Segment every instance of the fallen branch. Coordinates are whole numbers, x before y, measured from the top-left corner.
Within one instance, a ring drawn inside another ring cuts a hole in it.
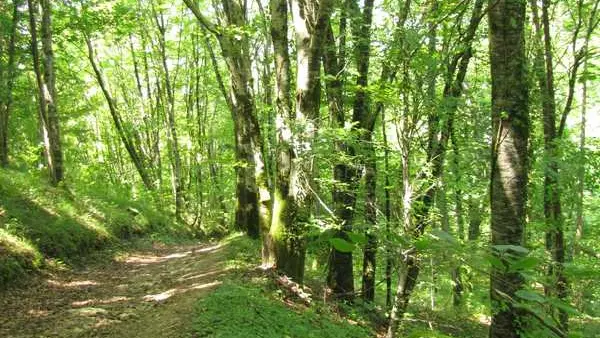
[[[281,275],[277,273],[276,269],[272,268],[266,271],[267,276],[271,279],[276,286],[286,294],[286,297],[292,297],[299,300],[307,306],[311,304],[312,300],[312,291],[307,287],[295,282],[285,275]]]

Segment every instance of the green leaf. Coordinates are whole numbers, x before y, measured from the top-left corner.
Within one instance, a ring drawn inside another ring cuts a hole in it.
[[[431,240],[430,239],[426,237],[422,237],[422,238],[414,242],[414,245],[416,249],[420,250],[424,250],[428,248],[431,244]]]
[[[539,264],[539,259],[538,259],[534,257],[525,257],[523,258],[518,260],[510,264],[510,271],[514,271],[529,270],[535,267]]]
[[[364,244],[367,242],[367,238],[364,234],[352,232],[347,232],[347,235],[352,242],[356,244]]]
[[[457,240],[450,234],[442,230],[438,229],[432,229],[431,232],[432,236],[440,240],[442,240],[451,243],[457,243]]]
[[[485,257],[485,258],[492,266],[497,268],[500,269],[504,269],[505,267],[503,263],[500,259],[495,256],[490,254],[486,254]]]
[[[543,296],[535,292],[527,290],[519,290],[515,292],[515,295],[520,298],[525,300],[532,301],[540,303],[546,303],[547,299]]]
[[[516,253],[525,254],[529,253],[528,249],[521,246],[513,245],[494,245],[493,248],[503,253],[508,251],[512,251]]]
[[[580,315],[579,311],[567,303],[558,299],[550,299],[549,303],[553,306],[566,312],[572,315]]]
[[[338,251],[346,253],[352,252],[355,248],[354,244],[351,243],[341,238],[331,238],[329,241],[332,246]]]

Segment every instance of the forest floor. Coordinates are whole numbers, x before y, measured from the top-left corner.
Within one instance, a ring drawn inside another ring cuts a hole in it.
[[[128,337],[162,338],[193,337],[191,326],[195,301],[220,284],[223,277],[228,273],[227,260],[227,244],[198,244],[173,246],[157,245],[143,249],[138,249],[121,254],[113,258],[93,262],[80,269],[55,269],[47,271],[27,282],[26,287],[14,288],[0,293],[0,337],[20,338],[31,337]]]

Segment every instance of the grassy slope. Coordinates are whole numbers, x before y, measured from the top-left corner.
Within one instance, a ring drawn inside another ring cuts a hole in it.
[[[352,316],[344,318],[333,311],[332,304],[324,304],[315,298],[310,308],[286,297],[262,271],[255,269],[259,262],[260,243],[235,233],[222,241],[227,247],[227,266],[237,271],[214,292],[198,300],[196,304],[193,326],[196,337],[244,338],[249,337],[282,338],[361,338],[376,336],[367,323]],[[355,322],[349,318],[357,319]]]
[[[167,231],[168,218],[141,203],[121,198],[117,193],[105,192],[88,193],[49,186],[43,178],[35,177],[16,171],[0,170],[0,288],[47,263],[50,259],[66,262],[71,262],[92,251],[120,239],[152,232]]]

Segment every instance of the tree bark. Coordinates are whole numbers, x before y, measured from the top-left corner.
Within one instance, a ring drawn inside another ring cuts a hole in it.
[[[342,159],[334,165],[333,172],[334,183],[332,194],[333,206],[338,228],[334,231],[334,237],[351,243],[348,233],[352,231],[352,224],[354,216],[358,175],[357,166],[350,162],[354,160],[356,155],[354,147],[344,141],[336,141],[334,146]],[[323,57],[323,68],[327,75],[326,86],[326,91],[329,111],[332,123],[335,128],[343,129],[346,122],[343,93],[344,87],[344,72],[342,67],[345,62],[345,49],[346,31],[347,12],[350,8],[343,8],[340,19],[339,54],[336,54],[336,47],[334,33],[330,22],[328,22],[326,34],[326,46]],[[332,246],[329,255],[327,279],[327,285],[334,299],[352,300],[355,296],[354,285],[353,260],[352,252],[342,252]],[[354,5],[352,1],[346,1],[346,7],[350,7]]]
[[[549,296],[555,291],[558,298],[565,301],[567,292],[567,281],[564,272],[564,262],[565,256],[563,222],[559,184],[558,141],[560,137],[557,133],[556,126],[556,107],[554,83],[553,56],[549,24],[548,1],[543,0],[541,21],[538,13],[537,4],[531,2],[534,23],[539,44],[536,59],[536,70],[542,98],[542,109],[544,140],[544,155],[545,159],[544,182],[544,212],[546,227],[546,248],[552,258],[552,262],[548,269],[548,275],[555,281],[556,287],[545,286],[545,293]],[[561,330],[566,332],[568,323],[568,315],[566,311],[559,309],[559,321]]]
[[[295,30],[297,62],[296,102],[294,126],[291,130],[293,156],[289,167],[288,194],[275,199],[274,212],[281,213],[286,221],[273,223],[270,231],[273,241],[276,265],[279,270],[301,283],[304,277],[305,245],[304,233],[306,225],[310,220],[314,198],[312,156],[312,144],[316,129],[316,123],[319,116],[320,98],[320,61],[322,50],[323,37],[331,3],[327,1],[302,1],[293,0],[291,4],[292,14]]]
[[[263,247],[263,264],[273,265],[277,256],[272,239],[278,229],[288,229],[291,225],[291,205],[285,202],[290,199],[290,175],[293,158],[291,121],[293,121],[291,96],[290,67],[290,60],[288,46],[288,9],[286,0],[270,0],[269,7],[271,18],[271,37],[273,42],[275,69],[275,87],[276,103],[275,110],[276,114],[275,119],[277,139],[276,173],[275,178],[271,228],[265,237]]]
[[[52,183],[56,185],[64,179],[63,155],[60,136],[59,117],[57,106],[57,97],[55,83],[54,54],[52,40],[52,17],[51,15],[52,9],[50,0],[41,0],[42,16],[42,23],[41,27],[42,39],[42,46],[44,57],[44,96],[46,108],[48,136],[50,148],[49,151],[52,163],[50,167],[52,176]]]
[[[38,10],[38,3],[33,0],[28,0],[28,5],[30,20],[31,45],[34,70],[38,87],[38,96],[40,127],[41,136],[45,147],[44,152],[49,171],[51,183],[56,185],[63,180],[63,166],[62,153],[60,141],[60,133],[56,100],[54,61],[52,46],[51,11],[51,6],[49,0],[41,0],[42,14],[42,20],[41,27],[43,59],[42,60],[44,67],[43,74],[41,68],[37,37],[37,21],[36,17]]]
[[[376,185],[377,171],[375,151],[373,144],[374,129],[377,116],[376,112],[371,109],[368,91],[368,77],[370,61],[371,30],[374,0],[365,0],[361,19],[355,42],[357,50],[356,59],[358,74],[352,120],[358,127],[359,145],[364,150],[365,156],[363,161],[365,169],[365,218],[367,225],[366,234],[367,240],[364,250],[362,277],[362,297],[368,301],[374,301],[375,295],[375,284],[377,239],[375,233],[377,221],[377,210]]]
[[[12,110],[13,96],[12,92],[15,76],[16,43],[18,31],[17,26],[20,19],[20,14],[18,8],[20,4],[20,0],[13,0],[13,7],[12,21],[7,52],[8,56],[7,64],[1,69],[6,71],[0,72],[0,86],[3,86],[0,89],[0,167],[7,167],[9,163],[9,140],[8,136],[9,132],[8,128],[9,118]]]
[[[222,0],[225,17],[226,27],[217,27],[204,16],[193,0],[183,0],[195,16],[203,28],[213,34],[219,42],[221,50],[230,74],[230,85],[229,94],[222,90],[231,111],[234,125],[237,164],[236,169],[236,191],[237,201],[235,223],[237,228],[246,232],[250,237],[258,238],[260,233],[270,228],[271,217],[270,194],[268,189],[263,152],[263,142],[257,116],[252,84],[251,62],[249,52],[248,38],[246,34],[233,33],[246,25],[246,7],[234,0]]]
[[[526,0],[489,0],[490,57],[492,88],[492,170],[490,191],[491,213],[492,250],[498,259],[504,259],[498,250],[493,248],[497,245],[509,245],[522,246],[526,212],[528,160],[529,118],[528,108],[529,100],[524,35]],[[489,338],[516,338],[520,336],[521,323],[526,323],[525,314],[513,304],[516,292],[523,287],[523,277],[517,272],[508,272],[508,262],[503,261],[507,268],[491,267],[490,292],[492,304],[492,320],[489,333]],[[510,251],[515,255],[519,253]]]

